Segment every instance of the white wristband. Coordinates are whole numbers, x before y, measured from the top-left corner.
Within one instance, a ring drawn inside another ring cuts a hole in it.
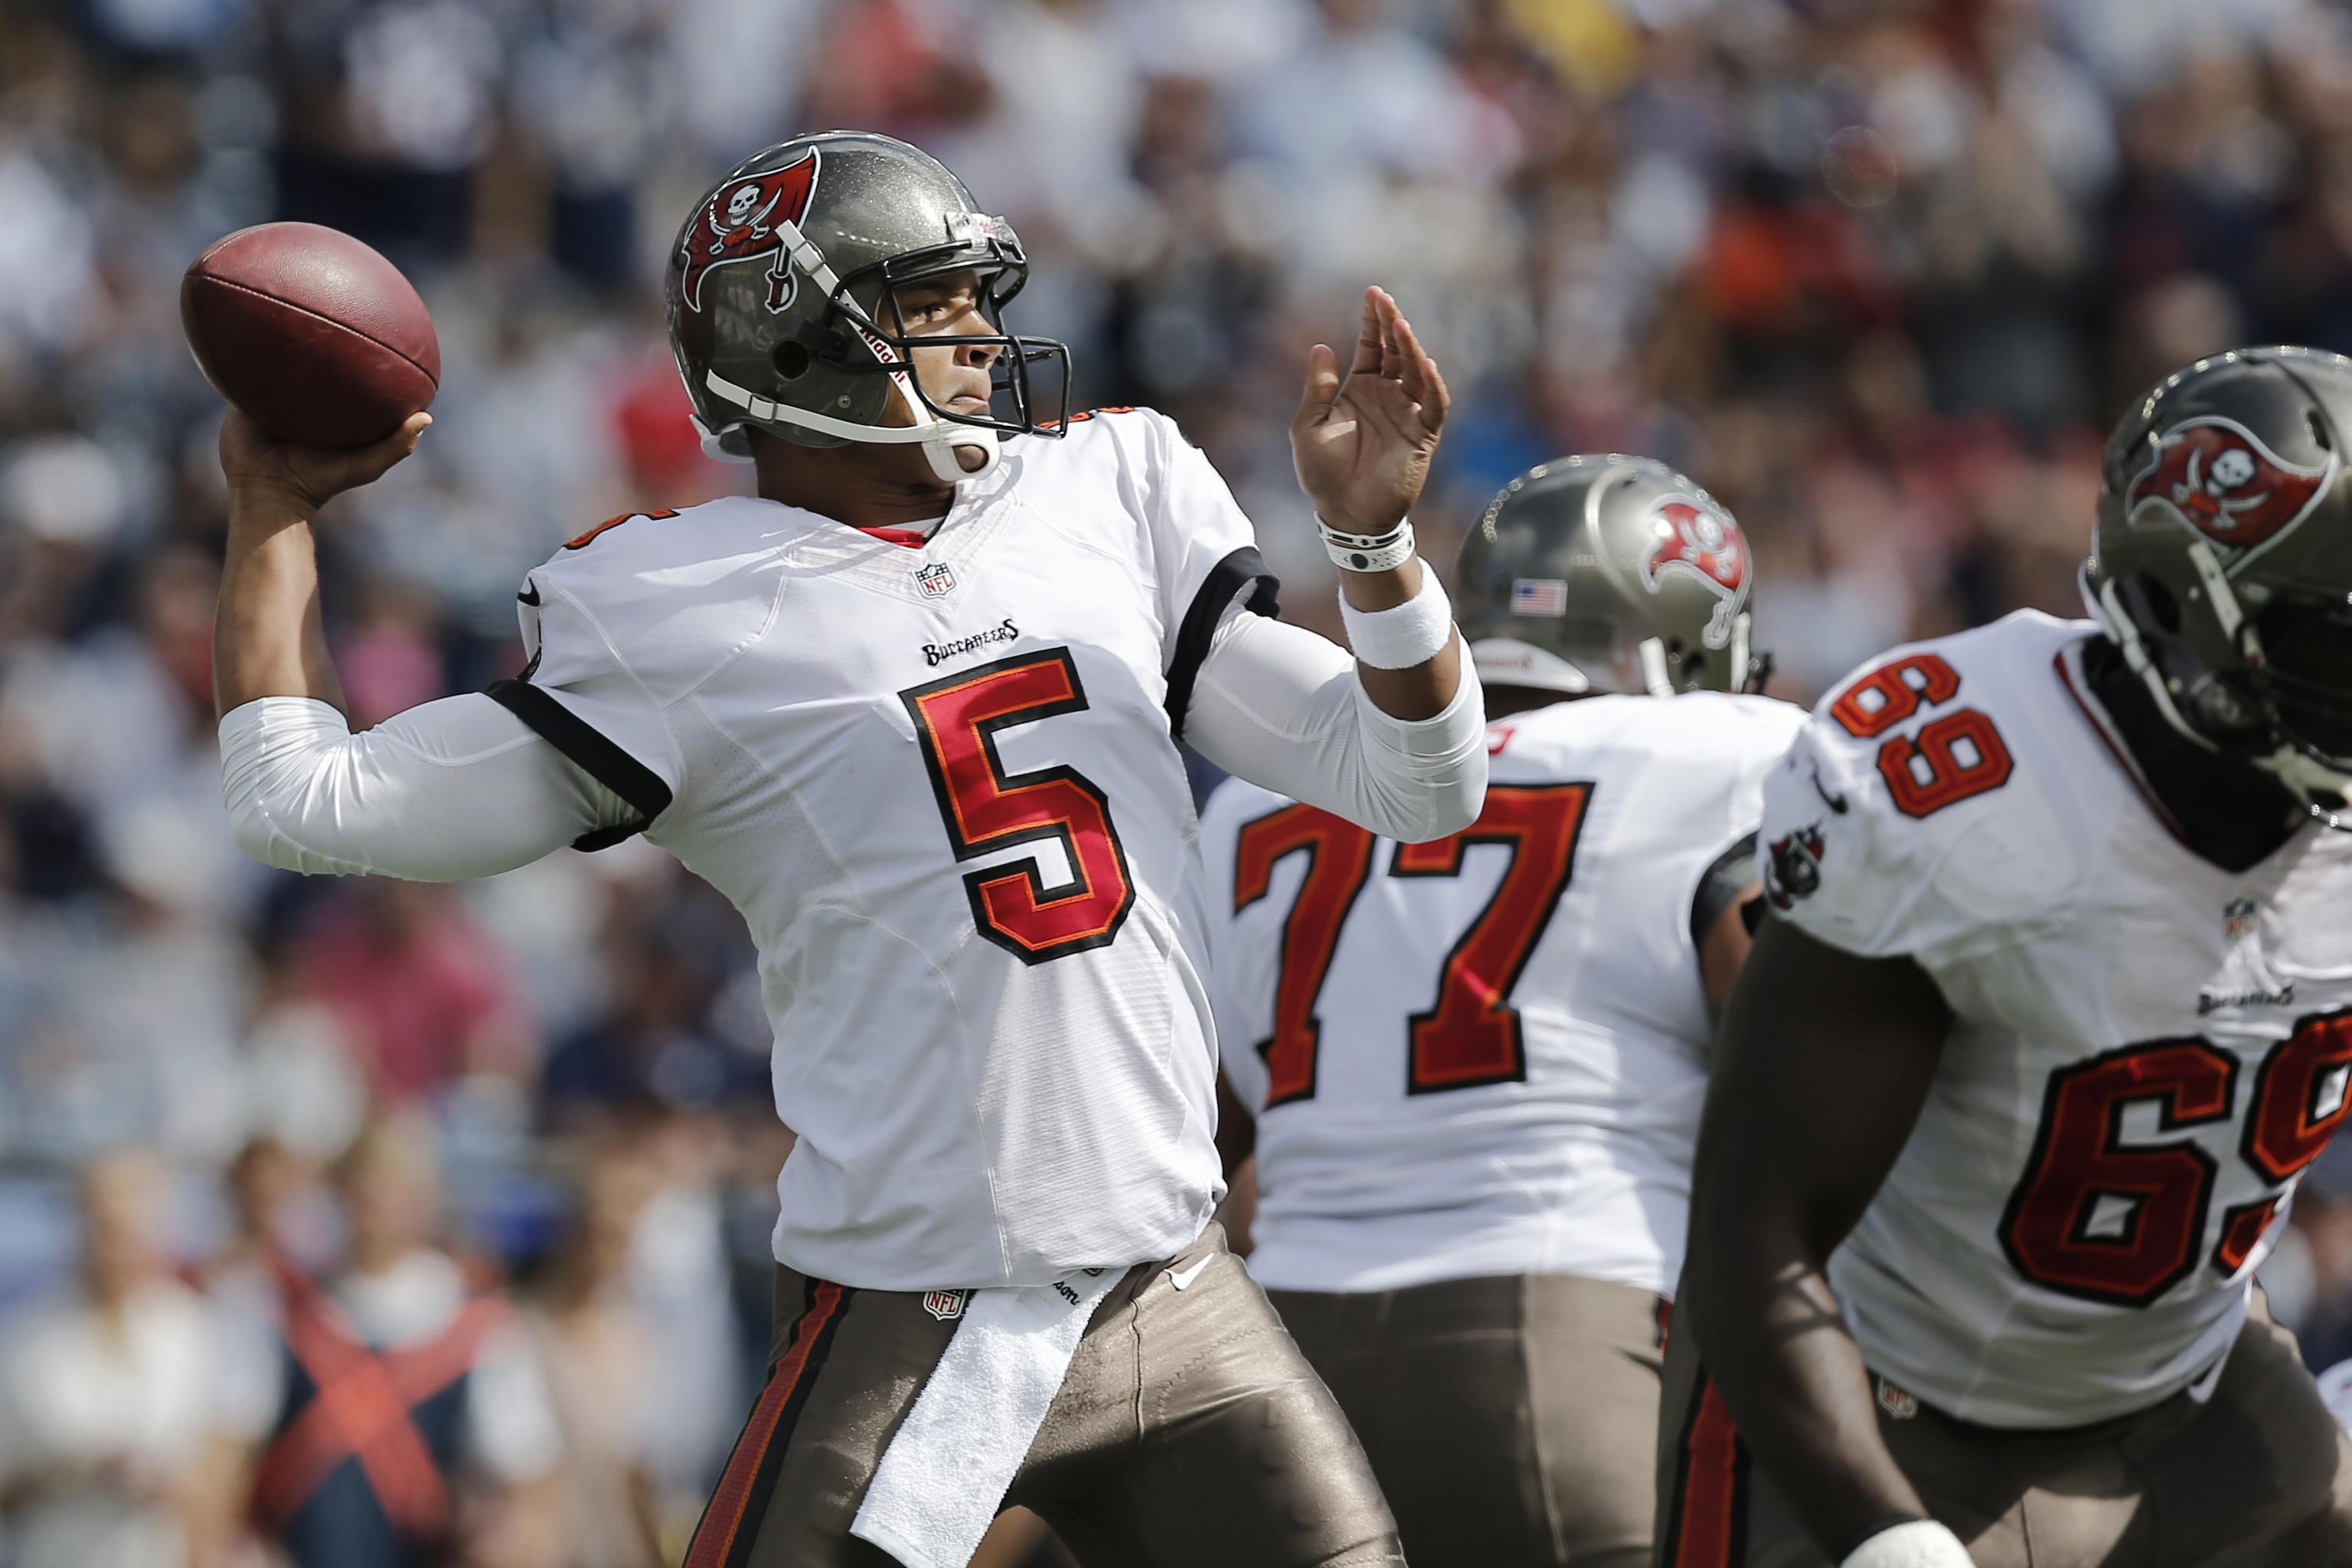
[[[1845,1558],[1840,1568],[1973,1568],[1973,1563],[1964,1545],[1944,1524],[1931,1521],[1916,1521],[1896,1525],[1869,1538]]]
[[[1420,590],[1405,603],[1380,611],[1363,611],[1349,604],[1343,590],[1340,595],[1340,605],[1349,642],[1356,658],[1369,667],[1384,669],[1412,668],[1434,658],[1449,645],[1454,630],[1450,602],[1435,574],[1424,564]]]
[[[1395,569],[1414,553],[1415,533],[1409,517],[1401,519],[1394,529],[1378,535],[1355,534],[1334,529],[1318,517],[1318,526],[1328,554],[1342,570],[1373,574]]]

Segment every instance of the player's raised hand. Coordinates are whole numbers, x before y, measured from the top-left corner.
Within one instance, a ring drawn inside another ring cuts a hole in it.
[[[224,421],[218,450],[234,510],[241,504],[257,502],[294,508],[307,516],[337,494],[374,481],[415,451],[432,417],[422,412],[409,416],[391,436],[368,447],[345,451],[294,446],[276,441],[241,411],[232,408]]]
[[[1295,466],[1303,489],[1327,525],[1348,533],[1383,534],[1402,518],[1422,493],[1451,398],[1444,380],[1391,295],[1378,287],[1367,288],[1358,342],[1344,380],[1334,351],[1319,342],[1310,351],[1305,395],[1290,430]]]

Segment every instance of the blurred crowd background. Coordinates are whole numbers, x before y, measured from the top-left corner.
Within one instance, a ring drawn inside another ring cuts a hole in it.
[[[207,657],[222,511],[215,400],[191,365],[175,316],[180,271],[215,237],[272,217],[321,221],[362,236],[407,268],[435,310],[446,374],[424,451],[375,489],[336,504],[327,545],[329,626],[358,723],[515,670],[514,587],[560,541],[615,511],[702,500],[744,482],[700,456],[664,342],[658,279],[677,221],[726,166],[793,131],[850,124],[919,142],[1020,227],[1036,264],[1015,324],[1072,342],[1078,405],[1150,403],[1177,416],[1233,480],[1301,619],[1326,621],[1330,578],[1290,472],[1285,432],[1308,342],[1346,335],[1365,281],[1392,288],[1447,370],[1457,401],[1421,531],[1436,555],[1517,469],[1569,449],[1637,449],[1683,465],[1738,511],[1757,544],[1759,630],[1799,700],[1885,645],[2032,605],[2071,613],[2105,423],[2163,370],[2250,339],[2352,348],[2352,9],[2321,0],[11,0],[0,9],[0,1562],[142,1568],[248,1562],[260,1537],[301,1554],[300,1508],[324,1502],[272,1440],[293,1377],[365,1412],[370,1391],[287,1352],[305,1329],[446,1328],[457,1382],[416,1426],[463,1483],[438,1506],[453,1561],[484,1568],[633,1568],[674,1560],[742,1412],[765,1340],[772,1174],[790,1142],[767,1107],[766,1038],[742,928],[724,904],[642,841],[463,889],[306,882],[239,860],[220,819]],[[2323,1163],[2269,1284],[2321,1364],[2352,1342],[2352,1180]],[[397,1473],[410,1433],[352,1416],[339,1456]]]

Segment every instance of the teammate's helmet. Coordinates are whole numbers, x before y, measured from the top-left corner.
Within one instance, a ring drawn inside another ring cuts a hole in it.
[[[2177,730],[2206,749],[2244,757],[2273,772],[2299,792],[2342,795],[2352,779],[2352,504],[2343,457],[2352,432],[2352,360],[2305,348],[2231,352],[2187,367],[2152,390],[2118,424],[2105,452],[2093,554],[2083,570],[2084,598]]]
[[[1566,457],[1531,468],[1500,491],[1464,543],[1456,569],[1456,617],[1484,682],[1572,692],[1668,694],[1700,689],[1733,691],[1760,689],[1770,661],[1751,652],[1748,605],[1753,572],[1748,544],[1730,513],[1688,479],[1654,459],[1613,455]]]
[[[711,455],[748,461],[748,426],[806,446],[920,443],[941,479],[959,480],[992,467],[1003,434],[1062,433],[1069,362],[1063,343],[1007,333],[1003,309],[1026,280],[1027,259],[1010,225],[980,210],[961,181],[928,153],[889,136],[839,131],[794,137],[748,158],[709,191],[688,217],[671,253],[667,291],[672,349]],[[959,345],[998,345],[994,372],[1000,407],[986,416],[952,413],[933,403],[918,386],[897,294],[907,286],[969,268],[979,273],[982,310],[995,333],[958,337]],[[1048,359],[1058,363],[1057,405],[1041,416],[1031,388],[1030,365]],[[903,394],[913,425],[884,426],[894,384]]]

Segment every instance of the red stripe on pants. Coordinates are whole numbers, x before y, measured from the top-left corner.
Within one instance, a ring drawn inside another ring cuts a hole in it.
[[[817,1285],[811,1307],[795,1326],[792,1344],[776,1365],[735,1447],[683,1568],[722,1568],[743,1524],[751,1495],[780,1420],[805,1371],[810,1353],[823,1329],[839,1309],[845,1291],[839,1284],[823,1282]]]
[[[1732,1568],[1737,1518],[1738,1440],[1736,1427],[1711,1377],[1704,1383],[1700,1406],[1685,1438],[1677,1551],[1671,1568]]]

